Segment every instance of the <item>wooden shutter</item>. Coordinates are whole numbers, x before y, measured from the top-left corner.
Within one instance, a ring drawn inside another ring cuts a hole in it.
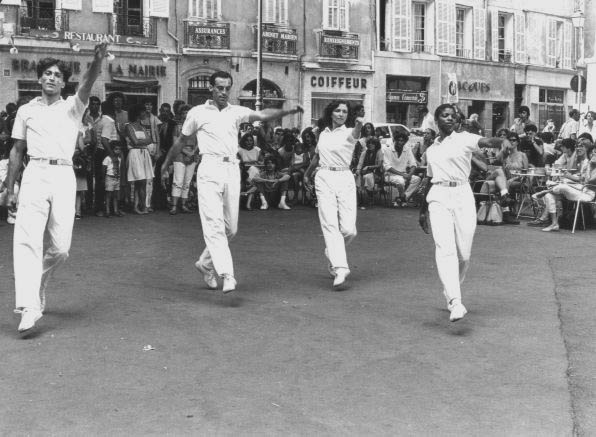
[[[338,12],[339,16],[338,18],[339,22],[339,30],[349,31],[349,15],[350,5],[348,0],[339,0],[339,8]]]
[[[21,0],[2,0],[1,2],[0,0],[0,4],[4,6],[4,5],[9,6],[7,5],[16,6],[21,6]]]
[[[474,30],[474,54],[473,52],[474,59],[481,60],[486,60],[486,33],[487,29],[486,22],[486,9],[482,8],[473,8]]]
[[[263,0],[262,7],[263,18],[262,19],[264,23],[276,23],[276,0]]]
[[[150,0],[149,9],[149,15],[153,17],[169,18],[169,0]]]
[[[411,0],[393,0],[393,4],[392,47],[392,51],[409,52],[411,49],[410,45],[411,35],[412,11],[412,4]]]
[[[527,63],[526,52],[526,19],[524,13],[517,13],[514,15],[515,35],[515,62],[524,64]]]
[[[288,19],[288,0],[277,0],[278,6],[278,12],[279,16],[278,21],[279,24],[288,24],[289,20]]]
[[[556,67],[556,40],[557,20],[550,18],[547,19],[546,36],[546,65],[550,67]]]
[[[82,0],[62,0],[61,3],[61,9],[76,10],[82,10]],[[60,2],[57,2],[56,6],[58,9],[58,3]]]
[[[437,55],[455,56],[456,52],[456,43],[455,39],[456,27],[456,15],[455,0],[436,0],[437,42]]]
[[[573,69],[573,64],[572,58],[573,54],[572,52],[573,42],[573,29],[572,25],[569,21],[565,21],[563,25],[564,27],[564,34],[563,57],[563,63],[562,67],[568,69]]]
[[[92,12],[105,13],[114,13],[114,4],[113,0],[93,0],[92,3]]]

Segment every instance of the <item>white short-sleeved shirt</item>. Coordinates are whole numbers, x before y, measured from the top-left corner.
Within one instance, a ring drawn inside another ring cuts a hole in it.
[[[109,116],[104,114],[98,122],[96,123],[97,143],[98,148],[103,148],[103,145],[101,143],[101,138],[105,138],[111,141],[117,141],[119,138],[116,127],[115,121]]]
[[[406,172],[408,167],[417,166],[417,162],[415,158],[411,149],[403,149],[401,155],[398,154],[394,147],[381,149],[383,150],[383,167],[386,171],[387,169],[392,168],[397,171],[402,172]]]
[[[228,104],[224,109],[220,110],[209,100],[204,104],[193,107],[188,113],[182,128],[182,134],[189,136],[196,133],[197,141],[200,146],[200,155],[228,156],[236,156],[238,149],[238,131],[241,123],[248,121],[250,115],[254,113],[253,109],[237,105]]]
[[[41,97],[36,98],[19,108],[17,112],[12,133],[12,138],[27,141],[27,154],[34,158],[46,158],[71,160],[76,146],[79,129],[82,123],[82,116],[86,107],[86,103],[82,102],[76,94],[69,97],[65,100],[61,98],[52,104],[48,105],[44,103]]]
[[[106,174],[110,176],[115,176],[116,174],[115,168],[112,159],[108,156],[106,156],[102,162],[102,166],[106,166]]]
[[[323,167],[349,167],[351,162],[355,144],[357,140],[352,137],[352,129],[348,129],[345,125],[343,125],[333,130],[328,127],[321,132],[315,152],[319,154],[319,164]]]
[[[438,137],[432,145],[426,150],[427,167],[427,174],[432,178],[432,183],[457,181],[458,182],[464,182],[468,180],[471,169],[471,160],[473,152],[481,153],[478,143],[482,137],[478,135],[465,132],[454,132],[440,142]]]

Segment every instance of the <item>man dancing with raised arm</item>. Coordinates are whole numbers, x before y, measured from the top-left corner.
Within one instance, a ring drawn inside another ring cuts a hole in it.
[[[62,61],[52,58],[42,59],[37,66],[37,73],[42,95],[19,108],[11,135],[15,141],[10,156],[7,183],[9,205],[13,208],[17,205],[14,190],[15,177],[22,165],[25,152],[30,160],[23,174],[19,196],[19,204],[14,233],[15,312],[22,314],[18,332],[28,332],[42,316],[45,306],[45,290],[49,279],[57,266],[66,260],[70,249],[75,210],[76,183],[72,162],[79,128],[92,86],[101,71],[101,63],[107,52],[105,43],[96,46],[93,61],[84,76],[76,95],[63,100],[60,95],[71,75],[70,68]],[[49,233],[49,245],[44,254],[43,247],[45,230]]]
[[[194,266],[203,274],[204,279],[209,289],[217,289],[217,276],[223,278],[223,293],[234,291],[237,284],[234,274],[232,258],[227,241],[237,234],[240,189],[240,171],[237,157],[238,145],[238,131],[242,122],[269,121],[302,111],[300,105],[291,110],[267,109],[257,112],[245,107],[229,104],[228,100],[233,80],[229,72],[219,71],[212,74],[209,81],[212,98],[202,105],[196,106],[189,111],[180,136],[170,150],[162,166],[162,183],[165,187],[168,177],[167,170],[174,157],[179,153],[189,137],[196,134],[201,160],[197,173],[197,184],[199,211],[206,248]]]

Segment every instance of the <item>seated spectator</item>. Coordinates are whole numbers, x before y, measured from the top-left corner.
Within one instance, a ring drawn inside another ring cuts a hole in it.
[[[555,147],[554,140],[554,135],[550,132],[542,132],[539,136],[543,143],[542,148],[543,146],[543,158],[545,166],[553,164],[556,160],[559,154]]]
[[[238,153],[242,168],[242,174],[243,184],[247,190],[252,185],[252,181],[255,176],[259,174],[260,170],[259,168],[262,164],[263,157],[260,148],[255,145],[254,138],[251,132],[245,132],[241,137],[239,143],[239,148]]]
[[[375,129],[373,123],[367,122],[362,126],[360,136],[355,145],[350,166],[351,171],[355,172],[359,162],[362,154],[366,149],[367,141],[371,138],[375,136]]]
[[[383,166],[383,153],[380,142],[376,137],[371,136],[366,143],[366,148],[361,154],[356,171],[356,185],[360,190],[364,190],[367,196],[369,205],[372,206],[373,202],[375,184],[381,182]]]
[[[277,165],[281,172],[289,173],[289,167],[290,167],[294,152],[294,146],[297,141],[291,133],[292,132],[287,132],[283,134],[281,142],[281,146],[278,150],[279,157],[279,161]]]
[[[525,106],[520,106],[518,113],[519,117],[514,119],[514,124],[510,127],[510,131],[516,132],[521,139],[525,136],[525,130],[526,126],[531,125],[535,125],[536,123],[530,119],[530,111],[529,107]]]
[[[408,135],[404,132],[399,131],[396,135],[393,148],[383,148],[383,165],[385,178],[385,182],[397,187],[399,193],[394,202],[394,206],[406,206],[409,199],[416,191],[421,181],[420,177],[414,175],[417,165],[417,161],[412,153],[411,149],[403,149],[408,140]]]
[[[298,200],[299,191],[304,174],[310,163],[310,157],[306,152],[302,143],[298,141],[295,144],[291,163],[288,172],[291,177],[291,181],[294,192],[294,201]]]
[[[554,131],[556,130],[556,127],[553,120],[552,119],[548,119],[546,122],[546,124],[542,132],[544,133],[548,132],[554,135]]]
[[[596,113],[593,111],[588,111],[585,116],[585,118],[581,124],[579,131],[579,135],[586,133],[590,134],[593,138],[596,134],[596,122],[595,124]]]
[[[181,151],[173,160],[173,172],[170,214],[176,215],[179,201],[181,202],[180,209],[183,213],[188,213],[192,211],[187,204],[191,182],[195,174],[195,170],[199,159],[199,151],[196,137],[196,136],[187,137],[187,139]],[[177,129],[176,135],[177,139],[181,133],[181,129],[187,116],[188,112],[192,107],[186,104],[179,106],[180,118],[179,129]]]
[[[528,158],[529,167],[544,167],[544,162],[543,155],[544,153],[542,140],[536,137],[537,131],[537,126],[533,124],[528,124],[525,128],[525,137],[520,140],[519,150],[524,153],[525,153]]]
[[[560,145],[561,149],[561,156],[554,162],[554,166],[559,168],[563,168],[568,170],[577,169],[578,166],[576,152],[575,154],[576,140],[569,138],[565,138],[567,139],[562,140]]]
[[[576,148],[581,144],[583,144],[586,150],[586,154],[591,157],[594,146],[594,137],[590,134],[586,132],[585,132],[581,134],[580,134],[577,141]]]
[[[271,157],[266,157],[264,161],[265,168],[261,171],[259,175],[254,177],[253,181],[258,190],[261,201],[261,210],[267,210],[270,204],[277,204],[279,209],[288,210],[291,208],[286,204],[286,199],[290,177],[287,173],[283,173],[277,170],[275,159]],[[252,200],[252,193],[250,193],[246,204],[250,205]]]
[[[557,204],[560,203],[561,198],[565,198],[573,202],[580,201],[588,202],[594,200],[595,194],[593,190],[593,185],[596,184],[596,155],[589,160],[586,153],[586,149],[583,142],[580,142],[576,148],[575,151],[580,168],[578,174],[572,174],[566,170],[562,176],[562,182],[551,186],[546,190],[532,195],[532,198],[536,200],[544,197],[545,208],[542,214],[538,219],[527,224],[530,226],[548,226],[542,229],[542,231],[549,232],[559,230],[558,220],[559,216]],[[590,184],[592,187],[585,186]]]
[[[580,112],[576,109],[572,109],[569,113],[569,118],[563,125],[559,133],[559,139],[572,139],[576,141],[580,127],[579,120],[580,116]]]

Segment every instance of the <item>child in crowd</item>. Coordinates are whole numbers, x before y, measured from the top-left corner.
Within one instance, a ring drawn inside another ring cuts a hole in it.
[[[81,206],[84,201],[85,195],[88,189],[87,181],[88,165],[88,161],[84,153],[81,149],[77,148],[74,153],[72,161],[73,163],[73,167],[76,179],[76,189],[75,212],[75,219],[81,219],[82,215]]]
[[[117,141],[113,141],[111,145],[113,151],[116,158],[114,161],[109,155],[105,157],[102,163],[104,175],[106,196],[105,205],[105,217],[110,218],[110,206],[112,206],[113,214],[118,217],[124,216],[124,214],[119,208],[120,173],[120,169],[122,158],[122,149],[120,143]]]

